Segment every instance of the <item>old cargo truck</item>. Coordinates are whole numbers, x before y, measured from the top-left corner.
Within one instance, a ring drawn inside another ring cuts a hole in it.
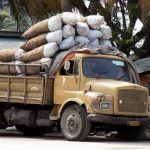
[[[22,75],[18,76],[12,75],[0,75],[0,124],[15,125],[17,129],[27,135],[39,135],[57,128],[57,129],[61,131],[67,140],[84,140],[89,135],[93,135],[100,131],[108,132],[117,131],[119,136],[122,138],[136,138],[141,131],[141,128],[149,123],[150,102],[148,99],[148,90],[144,87],[139,85],[138,77],[135,70],[130,63],[121,57],[112,55],[98,54],[75,53],[72,57],[66,57],[54,76],[50,76],[47,72],[40,73],[40,75],[30,76]]]

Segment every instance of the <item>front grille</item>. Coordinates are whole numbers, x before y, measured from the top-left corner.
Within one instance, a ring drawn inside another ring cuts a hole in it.
[[[126,90],[128,89],[122,89],[118,91],[118,110],[121,112],[133,112],[142,113],[146,112],[147,100],[147,93],[145,91],[130,89]]]

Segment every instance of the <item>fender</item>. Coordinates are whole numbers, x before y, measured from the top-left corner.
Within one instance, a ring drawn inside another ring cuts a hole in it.
[[[68,99],[65,101],[60,105],[55,105],[55,106],[52,111],[50,115],[50,120],[58,120],[60,117],[63,110],[66,106],[71,104],[74,103],[81,105],[85,103],[80,99],[78,98],[71,98],[69,99]]]

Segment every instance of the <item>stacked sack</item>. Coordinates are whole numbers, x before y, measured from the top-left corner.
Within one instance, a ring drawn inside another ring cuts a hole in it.
[[[54,54],[56,54],[59,50],[59,52],[70,49],[77,45],[82,44],[88,45],[96,47],[100,45],[104,45],[111,46],[111,42],[108,40],[110,39],[112,35],[111,28],[107,26],[104,20],[104,17],[99,15],[92,15],[85,17],[79,17],[74,13],[69,12],[65,12],[52,17],[51,17],[36,24],[29,28],[22,36],[26,41],[20,48],[20,50],[12,51],[10,55],[8,60],[10,61],[17,60],[17,62],[12,62],[19,64],[17,63],[24,64],[22,63],[37,64],[41,64],[45,67],[45,63],[48,67],[50,67]],[[21,74],[26,72],[27,75],[36,74],[41,71],[39,70],[42,68],[35,68],[29,67],[25,70],[21,67],[16,65],[15,67],[17,71],[17,73]],[[0,61],[7,60],[6,58],[1,59],[2,54],[0,50]],[[16,72],[11,73],[15,75]]]
[[[19,50],[15,49],[3,49],[1,50],[0,51],[0,74],[7,75],[18,75],[22,74],[31,75],[39,74],[41,71],[45,71],[48,67],[49,69],[51,64],[51,59],[49,58],[43,58],[39,60],[31,62],[28,62],[26,66],[24,64],[26,63],[22,61],[17,60],[26,52],[24,50],[20,49]],[[30,64],[32,65],[27,65]]]

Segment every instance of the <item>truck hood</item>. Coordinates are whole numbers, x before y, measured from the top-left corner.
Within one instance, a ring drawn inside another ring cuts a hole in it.
[[[84,90],[96,92],[114,95],[114,92],[116,92],[116,90],[121,88],[136,89],[145,90],[147,89],[139,85],[127,82],[114,80],[112,79],[93,79],[95,80],[91,80],[87,82],[84,88]]]

